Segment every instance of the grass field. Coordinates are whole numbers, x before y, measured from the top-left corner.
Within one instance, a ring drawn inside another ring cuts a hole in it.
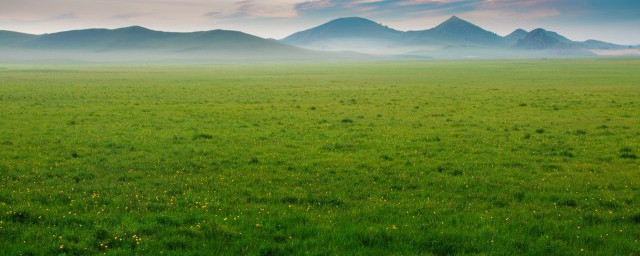
[[[96,254],[275,255],[453,255],[457,254],[540,255],[640,255],[640,71],[640,59],[594,60],[465,61],[322,64],[227,65],[167,67],[117,66],[8,66],[0,67],[0,255]]]

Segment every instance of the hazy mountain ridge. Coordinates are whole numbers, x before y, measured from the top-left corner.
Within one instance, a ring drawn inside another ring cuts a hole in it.
[[[292,59],[367,58],[360,54],[345,54],[325,53],[303,49],[237,31],[219,30],[192,32],[186,33],[157,31],[137,26],[114,29],[89,29],[68,31],[39,35],[31,35],[12,32],[0,32],[0,56],[10,60],[36,60],[40,59],[96,61],[118,61],[199,60],[199,61],[236,59],[241,60],[257,60],[266,59],[275,60]]]
[[[351,38],[355,37],[362,38],[367,38],[383,40],[397,40],[401,38],[403,32],[379,24],[367,19],[356,17],[352,17],[348,18],[342,18],[334,20],[320,26],[303,31],[295,33],[281,40],[281,41],[292,44],[306,44],[320,40],[324,40],[328,38]]]
[[[527,50],[549,50],[559,55],[569,55],[580,56],[597,54],[595,55],[634,55],[639,54],[635,51],[628,51],[629,49],[633,49],[633,46],[626,46],[595,40],[588,40],[583,42],[577,41],[573,41],[555,32],[540,28],[530,31],[524,38],[518,40],[514,47],[517,48]]]
[[[411,42],[420,44],[421,43],[432,43],[444,45],[467,45],[490,46],[496,47],[503,45],[503,38],[496,34],[455,16],[452,16],[450,19],[431,29],[420,31],[408,31],[406,34]]]
[[[509,44],[514,45],[520,40],[525,38],[528,34],[529,32],[523,29],[516,29],[516,30],[509,34],[504,37],[504,38]]]
[[[586,41],[578,43],[581,44],[590,49],[622,49],[633,48],[633,46],[627,46],[610,43],[597,40],[588,40]]]
[[[7,31],[0,31],[0,57],[5,60],[36,59],[130,60],[198,60],[237,59],[246,60],[257,59],[370,59],[374,55],[392,59],[457,58],[522,58],[559,56],[618,55],[639,54],[638,46],[624,46],[596,40],[589,40],[582,42],[573,41],[557,33],[540,28],[528,32],[522,29],[518,29],[503,37],[456,16],[452,17],[434,28],[417,31],[400,31],[370,20],[358,17],[340,18],[310,29],[295,33],[281,40],[265,39],[238,31],[218,30],[191,32],[163,32],[136,26],[114,29],[85,29],[38,35]]]
[[[14,46],[17,45],[24,43],[37,37],[37,35],[8,31],[0,30],[0,47]]]
[[[515,47],[518,48],[531,50],[558,49],[570,49],[574,48],[571,41],[553,32],[547,31],[543,29],[539,28],[531,31],[523,38],[517,41]]]
[[[396,30],[364,18],[354,17],[337,19],[316,27],[303,31],[295,33],[279,41],[286,44],[307,49],[337,51],[358,51],[367,53],[368,48],[374,53],[385,52],[386,49],[393,49],[398,47],[402,44],[404,32]]]
[[[110,30],[106,29],[93,29],[69,31],[42,35],[22,43],[19,47],[26,49],[84,50],[97,52],[130,50],[147,51],[170,51],[174,52],[204,50],[220,50],[225,51],[238,50],[254,52],[267,49],[269,53],[286,52],[303,52],[304,50],[247,34],[242,32],[222,30],[218,30],[184,33],[154,31],[141,27],[135,26]]]
[[[349,18],[354,19],[365,20],[369,24],[374,24],[378,26],[377,30],[369,29],[366,36],[358,37],[362,32],[360,28],[343,23],[340,29],[340,37],[334,35],[329,29],[341,19],[331,21],[317,27],[294,34],[280,41],[295,46],[310,49],[333,50],[331,49],[350,50],[374,49],[371,52],[393,52],[397,54],[415,54],[435,56],[443,56],[442,51],[448,51],[452,57],[467,57],[474,54],[474,50],[481,55],[495,55],[496,51],[507,51],[524,57],[531,53],[524,53],[520,51],[545,51],[555,55],[562,49],[562,54],[569,55],[574,54],[578,55],[593,54],[590,50],[626,49],[630,47],[594,40],[590,40],[583,42],[573,41],[555,32],[542,29],[538,29],[528,32],[522,29],[518,29],[503,37],[456,16],[453,16],[444,22],[433,28],[419,31],[399,31],[362,18]],[[341,41],[348,36],[351,41],[358,38],[360,44],[350,48],[345,48]],[[383,28],[394,31],[393,37],[377,33]],[[318,36],[317,31],[322,31],[322,36]],[[304,37],[304,41],[296,40]],[[384,43],[378,39],[385,39]],[[374,37],[378,40],[369,40]]]

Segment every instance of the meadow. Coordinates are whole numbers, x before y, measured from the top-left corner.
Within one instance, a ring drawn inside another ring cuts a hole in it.
[[[234,64],[165,66],[155,65],[90,65],[86,66],[0,65],[0,255],[134,255],[463,255],[640,255],[640,59],[580,59],[574,60],[435,61],[413,62]]]

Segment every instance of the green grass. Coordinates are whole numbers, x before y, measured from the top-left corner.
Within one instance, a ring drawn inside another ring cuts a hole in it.
[[[0,255],[166,254],[277,255],[301,254],[320,255],[450,255],[454,254],[543,255],[640,255],[640,59],[600,60],[476,61],[324,64],[301,64],[159,67],[48,67],[4,66],[0,70]]]

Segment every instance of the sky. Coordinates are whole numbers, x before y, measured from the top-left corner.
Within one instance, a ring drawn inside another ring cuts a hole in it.
[[[505,35],[518,28],[530,30],[540,27],[560,33],[574,40],[598,39],[621,44],[640,44],[640,0],[0,0],[0,30],[7,30],[38,34],[88,28],[114,28],[138,25],[157,30],[186,32],[218,29],[237,30],[262,37],[279,39],[296,32],[322,24],[336,18],[357,16],[367,18],[399,30],[422,30],[434,27],[454,14],[497,34]]]

